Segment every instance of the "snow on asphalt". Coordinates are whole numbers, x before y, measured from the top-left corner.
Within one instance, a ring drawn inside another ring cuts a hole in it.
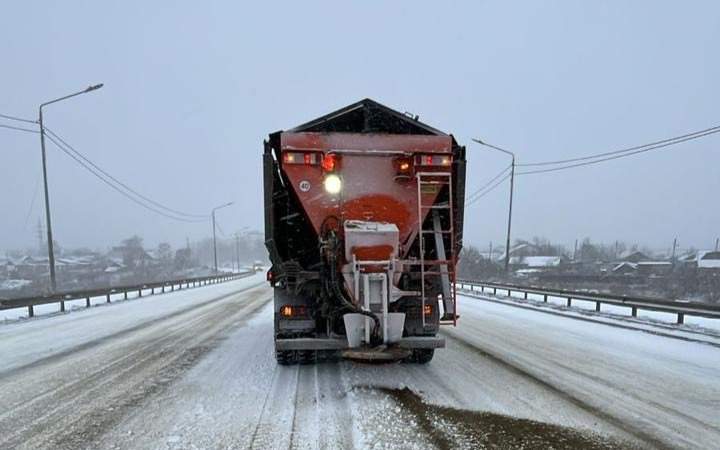
[[[462,327],[448,331],[449,335],[482,349],[533,377],[540,379],[586,405],[631,426],[631,430],[642,435],[655,436],[664,443],[677,447],[710,448],[720,441],[720,347],[589,322],[476,299],[462,296]]]
[[[0,372],[41,359],[85,343],[110,336],[128,329],[141,327],[145,324],[220,296],[225,296],[235,293],[240,289],[264,284],[265,276],[261,272],[249,277],[229,282],[126,300],[115,301],[109,304],[103,302],[86,309],[82,300],[83,307],[78,309],[50,316],[42,316],[20,321],[0,322]]]
[[[462,297],[459,327],[444,329],[448,348],[438,351],[431,364],[368,365],[339,361],[306,366],[277,366],[273,357],[271,290],[262,285],[262,274],[252,278],[0,326],[0,448],[310,448],[549,448],[599,448],[646,447],[709,448],[720,441],[720,348],[713,346]]]

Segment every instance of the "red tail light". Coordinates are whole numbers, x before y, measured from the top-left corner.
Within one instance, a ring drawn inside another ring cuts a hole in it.
[[[313,165],[317,165],[319,162],[319,155],[313,152],[287,152],[287,151],[283,153],[283,164]]]
[[[335,170],[337,161],[337,158],[335,154],[326,154],[323,158],[321,164],[323,170],[327,172],[331,172]]]
[[[272,271],[269,270],[266,274],[266,279],[268,282],[272,282],[273,280],[273,275]]]
[[[453,158],[449,155],[445,155],[441,154],[439,155],[420,155],[417,161],[420,165],[427,166],[450,166]]]

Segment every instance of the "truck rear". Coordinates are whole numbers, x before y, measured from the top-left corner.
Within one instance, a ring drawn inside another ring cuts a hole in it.
[[[444,340],[437,335],[441,324],[456,325],[458,317],[454,283],[457,258],[461,248],[465,183],[465,150],[451,136],[371,100],[366,99],[295,128],[270,134],[264,149],[264,193],[266,245],[272,265],[266,276],[274,289],[275,354],[279,364],[312,363],[319,354],[329,353],[362,360],[402,360],[423,363],[431,361],[435,349],[444,347]]]

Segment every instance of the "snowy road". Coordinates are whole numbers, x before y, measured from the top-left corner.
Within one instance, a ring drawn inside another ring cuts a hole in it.
[[[460,326],[444,331],[449,348],[438,351],[430,365],[395,364],[376,367],[345,362],[285,367],[277,366],[273,358],[271,292],[258,277],[0,326],[0,448],[481,448],[547,448],[665,447],[710,448],[720,443],[720,347],[530,311],[505,305],[463,298]]]

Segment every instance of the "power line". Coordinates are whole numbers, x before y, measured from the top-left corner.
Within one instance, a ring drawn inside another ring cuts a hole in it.
[[[465,206],[466,208],[470,206],[477,201],[488,194],[499,186],[506,180],[510,177],[510,174],[508,174],[499,180],[493,185],[487,189],[482,193],[470,201],[466,202]]]
[[[564,166],[545,169],[534,170],[522,172],[518,172],[517,175],[526,175],[550,172],[568,169],[595,164],[598,163],[630,156],[663,148],[700,138],[720,132],[720,126],[718,128],[712,131],[708,131],[703,134],[691,136],[665,143],[648,147],[622,154],[618,154],[604,158]]]
[[[110,187],[137,204],[151,211],[170,219],[191,223],[197,223],[205,220],[194,220],[175,216],[168,214],[145,203],[134,197],[127,192],[121,189],[110,181],[88,164],[68,150],[52,135],[47,135],[48,139],[52,142],[63,152],[69,156],[79,164]]]
[[[2,114],[0,114],[0,117],[11,120],[35,124],[39,123],[37,121],[28,119],[21,118],[14,116]]]
[[[636,146],[614,151],[596,154],[583,157],[561,160],[542,162],[517,164],[517,166],[522,166],[526,167],[533,166],[540,166],[564,164],[569,163],[594,159],[607,156],[631,152],[636,150],[667,143],[673,143],[676,141],[683,142],[682,139],[689,138],[701,137],[718,132],[720,132],[720,125],[718,126],[714,126],[706,129],[685,134]]]
[[[168,207],[153,200],[133,189],[104,170],[84,155],[69,144],[54,132],[47,127],[45,127],[46,132],[47,132],[62,143],[65,147],[105,176],[136,196],[142,199],[158,208],[162,209],[174,215],[190,218],[206,220],[208,216],[206,215],[191,214],[182,212]]]
[[[0,124],[0,127],[25,132],[38,134],[39,132],[38,130],[34,130],[20,127],[17,127],[9,125]]]
[[[473,200],[472,197],[473,197],[482,191],[510,169],[512,167],[512,163],[500,172],[494,177],[485,184],[479,188],[475,190],[472,194],[469,195],[466,201],[466,203]]]

